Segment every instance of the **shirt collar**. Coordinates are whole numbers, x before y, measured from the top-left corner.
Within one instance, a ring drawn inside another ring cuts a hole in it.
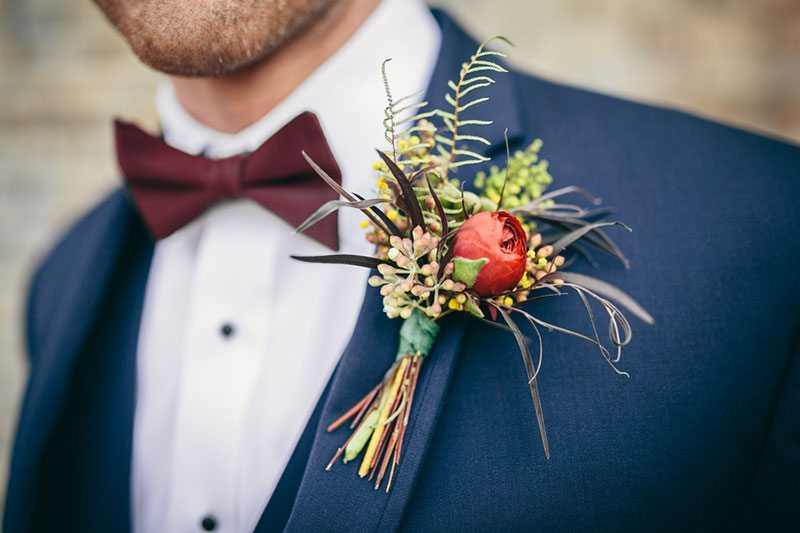
[[[164,80],[157,89],[156,104],[164,138],[167,143],[188,153],[196,154],[203,153],[209,157],[220,158],[254,150],[288,121],[303,111],[312,111],[317,115],[347,182],[350,175],[365,173],[363,168],[349,168],[351,162],[361,165],[375,158],[374,148],[384,147],[382,119],[386,102],[380,74],[380,65],[386,58],[393,58],[387,69],[394,98],[420,92],[419,100],[432,75],[441,41],[441,31],[432,14],[422,0],[384,0],[349,40],[268,114],[238,133],[230,134],[217,131],[199,122],[181,106],[169,81]]]

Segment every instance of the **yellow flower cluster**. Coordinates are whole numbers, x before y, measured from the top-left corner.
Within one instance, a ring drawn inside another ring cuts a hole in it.
[[[560,255],[553,257],[555,251],[552,245],[542,245],[542,234],[536,233],[529,240],[525,272],[515,288],[509,295],[499,298],[499,302],[508,306],[526,301],[535,283],[555,271],[565,263],[565,258]],[[553,285],[559,285],[563,282],[558,279],[549,279]]]

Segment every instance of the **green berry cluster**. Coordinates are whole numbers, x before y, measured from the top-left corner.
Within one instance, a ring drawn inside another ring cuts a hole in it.
[[[548,161],[539,159],[539,152],[542,146],[542,141],[538,138],[524,150],[517,150],[508,161],[508,178],[503,195],[502,209],[513,209],[524,205],[540,197],[552,182],[552,177],[548,171]],[[490,202],[488,210],[497,210],[506,177],[506,169],[492,166],[488,173],[481,171],[477,173],[474,181],[475,187],[481,191],[481,196]]]

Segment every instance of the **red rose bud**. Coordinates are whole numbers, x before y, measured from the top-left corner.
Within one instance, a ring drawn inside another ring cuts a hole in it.
[[[488,261],[481,267],[471,288],[481,296],[492,296],[514,288],[524,274],[526,265],[526,235],[519,221],[507,211],[482,212],[472,216],[460,227],[455,236],[454,249],[454,259],[459,257],[470,260],[488,259]]]

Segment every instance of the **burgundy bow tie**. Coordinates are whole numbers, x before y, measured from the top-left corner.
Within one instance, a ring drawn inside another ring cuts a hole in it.
[[[293,119],[251,154],[216,160],[187,154],[168,145],[131,124],[115,121],[115,133],[118,162],[125,180],[146,226],[158,240],[168,236],[188,223],[220,200],[249,197],[296,228],[325,202],[337,199],[337,194],[317,176],[301,154],[302,149],[337,182],[341,183],[341,174],[315,115],[305,111]],[[329,216],[309,229],[306,234],[333,249],[338,249],[337,216]]]

